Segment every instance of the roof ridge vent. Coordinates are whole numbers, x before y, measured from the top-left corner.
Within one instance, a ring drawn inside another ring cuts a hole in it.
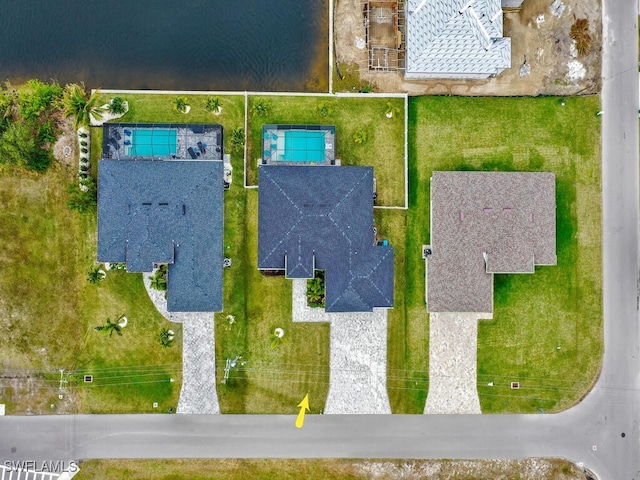
[[[482,35],[488,42],[483,46],[487,51],[491,48],[492,44],[492,40],[481,21],[477,12],[473,8],[469,6],[468,8],[471,13],[475,19],[478,29]]]
[[[468,9],[472,4],[475,1],[473,0],[469,0],[459,11],[460,14],[464,13],[464,11]]]
[[[410,13],[414,14],[418,12],[423,8],[427,1],[428,0],[422,0],[420,4],[412,11]],[[472,1],[474,0],[470,0],[470,4]]]

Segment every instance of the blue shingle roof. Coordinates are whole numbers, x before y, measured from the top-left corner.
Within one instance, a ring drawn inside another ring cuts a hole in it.
[[[99,162],[98,173],[98,260],[104,262],[126,262],[128,271],[147,272],[152,270],[153,263],[168,263],[168,292],[167,299],[169,311],[222,311],[223,212],[223,164],[219,161],[178,161],[110,160],[104,159]]]
[[[272,166],[263,164],[260,168],[258,264],[260,269],[284,270],[288,278],[313,278],[313,269],[325,270],[326,312],[371,311],[373,307],[393,307],[393,248],[389,246],[374,246],[373,221],[373,167]]]

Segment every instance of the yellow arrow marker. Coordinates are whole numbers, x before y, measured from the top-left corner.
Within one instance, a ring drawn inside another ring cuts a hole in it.
[[[298,429],[303,427],[305,415],[306,411],[309,411],[309,402],[308,397],[308,393],[304,398],[297,406],[301,408],[296,420],[295,425]]]

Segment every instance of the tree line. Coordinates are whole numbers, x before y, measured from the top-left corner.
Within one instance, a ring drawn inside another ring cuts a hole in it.
[[[17,88],[6,82],[0,89],[0,163],[14,165],[42,173],[51,165],[53,145],[60,132],[60,125],[63,118],[74,117],[75,128],[88,125],[92,116],[97,118],[101,117],[101,108],[96,106],[97,95],[89,96],[83,85],[69,84],[63,87],[56,82],[46,83],[33,78],[24,85]]]

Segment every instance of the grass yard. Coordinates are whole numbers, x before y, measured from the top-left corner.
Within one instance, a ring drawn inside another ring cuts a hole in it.
[[[244,126],[244,95],[210,95],[219,99],[222,110],[219,116],[206,110],[204,105],[207,95],[182,95],[160,94],[122,94],[100,93],[98,105],[107,104],[114,96],[118,96],[129,102],[129,111],[121,118],[114,120],[114,122],[137,122],[146,123],[150,122],[167,123],[220,123],[226,128],[238,126]],[[186,114],[176,111],[173,107],[173,102],[178,96],[187,98],[188,103],[191,107],[190,112]]]
[[[45,174],[39,175],[4,169],[0,173],[0,234],[5,246],[5,254],[0,257],[0,321],[7,334],[0,339],[0,360],[4,368],[11,369],[17,378],[2,383],[0,403],[6,403],[8,413],[50,413],[53,409],[58,412],[106,413],[115,412],[161,412],[177,406],[181,383],[182,359],[181,325],[169,323],[160,316],[150,302],[144,288],[141,275],[113,271],[96,287],[86,281],[87,270],[96,261],[96,215],[79,215],[67,209],[67,185],[75,179],[77,165],[66,167],[56,164]],[[119,122],[199,122],[220,123],[228,129],[244,125],[244,100],[243,95],[220,97],[223,113],[217,116],[204,110],[204,96],[190,98],[191,112],[185,115],[172,110],[173,95],[123,94],[131,109]],[[104,323],[107,317],[113,320],[124,313],[130,322],[120,336],[105,337],[93,328]],[[92,172],[95,176],[101,152],[102,128],[92,128],[91,156]],[[174,348],[162,348],[156,339],[162,327],[172,328],[177,335]],[[72,373],[64,377],[69,383],[69,391],[62,400],[58,400],[59,368]],[[242,186],[242,162],[240,156],[236,160],[235,183]],[[94,374],[94,382],[86,385],[82,380],[83,374]],[[105,104],[114,94],[103,94],[101,100]]]
[[[233,264],[225,273],[225,312],[216,315],[216,342],[217,376],[221,380],[226,359],[237,358],[240,354],[244,363],[231,370],[226,384],[217,386],[222,413],[296,413],[296,406],[308,392],[311,412],[318,413],[323,410],[328,391],[329,373],[329,326],[324,324],[293,323],[291,316],[292,290],[291,281],[281,276],[270,277],[262,275],[257,269],[258,209],[258,191],[241,187],[242,170],[234,168],[234,174],[238,173],[238,184],[226,192],[225,213],[225,253],[232,258]],[[282,344],[272,345],[271,334],[277,326],[285,330]],[[227,315],[235,316],[234,324],[229,322]]]
[[[428,389],[429,325],[425,305],[425,268],[419,248],[429,241],[429,181],[432,170],[472,170],[554,171],[557,181],[557,267],[539,267],[534,275],[495,275],[494,320],[480,322],[478,349],[478,384],[483,412],[551,412],[570,407],[588,390],[598,375],[602,354],[600,144],[599,98],[568,98],[565,107],[555,98],[486,98],[418,97],[409,102],[409,210],[374,210],[379,239],[386,238],[395,249],[395,307],[389,311],[387,384],[393,413],[422,413]],[[19,374],[16,381],[0,383],[0,403],[7,404],[8,413],[34,413],[61,412],[161,412],[176,407],[181,383],[181,327],[164,320],[152,307],[139,275],[113,271],[98,285],[90,285],[85,278],[96,253],[96,217],[68,211],[66,187],[75,178],[77,166],[54,165],[45,175],[0,169],[0,236],[5,244],[0,260],[0,325],[5,333],[0,340],[1,366]],[[329,325],[291,322],[291,282],[280,276],[264,276],[257,270],[258,190],[243,188],[243,151],[232,153],[233,184],[225,194],[225,255],[233,260],[224,275],[224,312],[216,314],[217,389],[222,413],[297,413],[296,405],[309,392],[312,414],[323,411],[329,383]],[[374,165],[380,205],[404,205],[404,99],[285,96],[250,97],[250,108],[261,101],[269,114],[249,116],[247,181],[256,184],[263,123],[320,123],[337,125],[338,156],[344,165]],[[120,122],[222,123],[226,133],[244,125],[244,96],[218,96],[223,109],[219,117],[204,110],[205,96],[189,96],[190,114],[173,111],[173,95],[123,94],[131,108]],[[93,328],[124,313],[130,321],[122,336],[105,337]],[[162,349],[156,338],[163,325],[176,330],[176,346]],[[103,130],[92,128],[92,173],[96,175]],[[60,368],[69,372],[70,392],[63,400],[57,399]],[[274,342],[271,333],[277,326],[286,330],[283,342]],[[396,107],[396,119],[385,118],[388,100]],[[361,145],[352,140],[360,128],[368,139]],[[82,374],[94,374],[94,384],[82,383]],[[236,360],[223,384],[227,360]],[[520,381],[520,390],[510,390],[510,381]],[[102,104],[115,95],[102,94]]]
[[[478,480],[490,478],[531,479],[535,476],[536,480],[585,480],[584,471],[566,460],[553,458],[500,461],[483,460],[469,461],[444,460],[342,459],[235,459],[125,460],[90,460],[81,462],[80,471],[74,478],[78,480],[108,478],[112,480],[204,480],[208,479],[225,480],[243,480],[248,478],[257,480],[332,479],[353,480],[407,478],[436,478],[424,472],[436,472],[437,477],[452,480]]]
[[[424,306],[408,307],[406,295],[409,278],[407,274],[407,258],[420,250],[407,242],[407,211],[377,209],[374,213],[379,238],[386,238],[394,248],[394,308],[388,311],[387,378],[387,388],[393,413],[422,413],[428,388],[428,328]]]
[[[336,126],[336,157],[341,160],[341,165],[352,165],[373,166],[377,182],[378,197],[375,205],[396,206],[404,206],[404,98],[360,97],[356,98],[344,97],[261,96],[250,96],[249,101],[249,115],[247,159],[247,181],[249,185],[257,185],[257,164],[262,155],[262,125],[267,124],[327,124]],[[252,112],[260,102],[266,106],[267,115],[263,116]],[[353,140],[358,131],[364,133],[366,140],[360,144]],[[385,117],[388,107],[388,103],[393,107],[394,117],[390,119]]]
[[[412,99],[410,106],[410,186],[410,205],[407,224],[407,247],[416,251],[407,254],[407,281],[405,303],[409,318],[416,314],[428,321],[424,308],[424,263],[419,253],[419,245],[429,242],[429,179],[433,170],[484,170],[551,171],[557,175],[557,245],[558,267],[537,267],[534,275],[496,275],[494,287],[494,320],[480,322],[478,345],[478,386],[482,412],[555,412],[572,406],[589,390],[599,373],[603,349],[602,314],[600,140],[600,119],[594,115],[600,108],[599,97],[567,98],[566,106],[561,106],[558,98],[479,98],[424,97]],[[428,356],[428,348],[423,339],[408,338],[411,348]],[[510,381],[520,381],[520,390],[510,390]]]
[[[8,413],[97,412],[119,412],[152,411],[152,403],[157,400],[160,409],[175,407],[180,386],[181,348],[164,349],[155,341],[161,327],[166,323],[151,307],[139,276],[110,272],[100,285],[90,285],[86,278],[88,269],[95,261],[96,224],[94,215],[81,216],[67,209],[67,186],[74,178],[77,167],[65,167],[55,164],[46,174],[40,175],[3,169],[0,175],[0,236],[3,240],[4,253],[0,258],[0,318],[3,334],[0,338],[0,358],[3,368],[12,370],[17,377],[3,382],[0,401],[7,404]],[[122,336],[106,337],[92,329],[124,312],[130,321]],[[59,369],[76,373],[64,377],[70,382],[62,400],[58,399]],[[85,372],[95,375],[94,384],[84,384],[80,378]],[[180,335],[178,325],[174,330]]]

